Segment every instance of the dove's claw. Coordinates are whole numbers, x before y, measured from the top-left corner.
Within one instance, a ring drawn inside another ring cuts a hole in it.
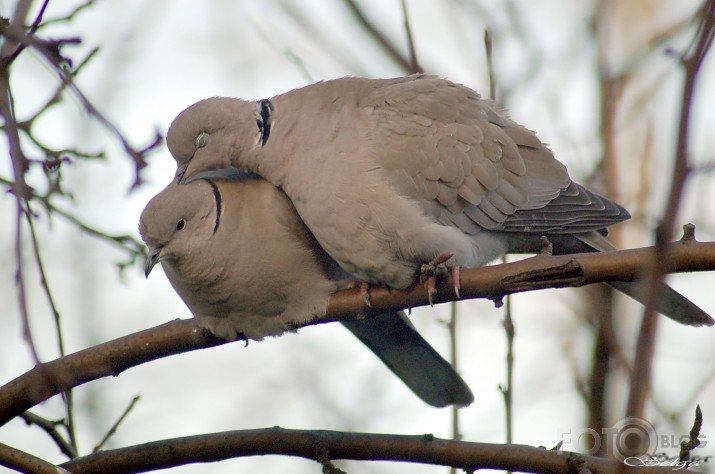
[[[442,254],[436,257],[431,261],[421,266],[420,273],[420,281],[424,283],[427,289],[429,303],[433,306],[433,299],[437,292],[437,277],[449,272],[452,276],[455,292],[459,298],[460,283],[459,282],[459,266],[455,266],[448,270],[446,263],[453,256],[452,252],[447,254]]]
[[[370,287],[369,283],[365,282],[361,282],[360,285],[360,293],[367,307],[372,308],[372,304],[371,304],[369,291]]]
[[[451,268],[451,274],[453,286],[456,295],[459,300],[460,294],[461,284],[460,277],[461,269],[459,265],[455,265],[455,266]]]
[[[435,276],[431,276],[427,278],[426,283],[427,292],[428,296],[428,299],[430,306],[433,306],[433,299],[437,292],[436,285],[436,278]]]

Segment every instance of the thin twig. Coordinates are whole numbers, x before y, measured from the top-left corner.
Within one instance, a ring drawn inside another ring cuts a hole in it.
[[[592,364],[586,396],[586,405],[588,412],[588,426],[595,433],[602,433],[603,428],[606,427],[607,413],[606,414],[609,383],[609,371],[612,367],[613,349],[618,344],[614,337],[613,322],[614,311],[613,300],[613,291],[605,285],[590,288],[589,296],[595,304],[590,316],[595,319],[595,337],[592,360]],[[596,454],[602,455],[606,454],[607,447],[602,443]]]
[[[506,297],[505,311],[503,325],[506,337],[506,354],[505,358],[506,372],[506,380],[504,386],[500,385],[499,389],[503,396],[505,412],[506,438],[505,442],[509,444],[513,442],[513,380],[514,354],[513,350],[515,333],[515,328],[513,323],[511,297]]]
[[[34,221],[31,210],[27,202],[28,209],[25,214],[32,240],[34,255],[40,277],[40,282],[47,299],[54,318],[56,334],[60,356],[66,355],[65,351],[63,335],[61,325],[61,317],[52,294],[44,267],[40,252],[39,245],[34,225]],[[66,418],[64,423],[67,429],[69,435],[69,439],[72,449],[76,454],[77,448],[76,435],[74,419],[73,398],[72,390],[69,390],[63,393]]]
[[[689,434],[689,440],[681,442],[681,447],[679,455],[679,461],[689,460],[691,451],[701,445],[699,438],[703,420],[702,412],[700,406],[701,405],[696,405],[694,421]]]
[[[127,407],[116,421],[110,428],[100,442],[96,445],[92,451],[94,453],[98,452],[116,432],[119,426],[128,415],[133,409],[136,404],[140,399],[140,395],[135,395]]]
[[[32,332],[27,304],[22,252],[22,216],[25,211],[23,208],[23,202],[21,198],[16,196],[16,220],[15,247],[14,245],[16,264],[15,279],[17,287],[18,304],[20,312],[23,331],[23,336],[28,346],[31,355],[35,364],[40,364],[40,360],[39,356]]]
[[[450,319],[447,325],[449,335],[450,357],[450,363],[455,371],[457,371],[458,363],[457,338],[457,302],[455,301],[450,302]],[[451,420],[452,428],[451,439],[456,440],[461,440],[460,419],[460,408],[454,405],[451,408]],[[450,467],[450,474],[455,474],[457,470],[453,467]]]
[[[21,28],[13,24],[5,25],[0,24],[0,33],[26,47],[32,47],[45,58],[58,74],[64,84],[69,88],[88,114],[92,116],[104,126],[122,145],[126,154],[133,159],[135,167],[135,180],[131,187],[133,189],[141,184],[140,171],[147,165],[144,155],[161,144],[163,140],[162,136],[157,132],[155,137],[149,145],[141,149],[137,149],[133,147],[115,125],[104,116],[84,94],[74,81],[74,73],[69,69],[67,60],[59,54],[59,45],[69,42],[77,42],[78,40],[73,38],[52,42],[45,41],[26,34]]]
[[[26,221],[29,227],[33,251],[38,270],[40,277],[40,284],[44,291],[49,306],[54,318],[57,342],[60,356],[66,355],[65,350],[61,326],[61,315],[55,303],[44,267],[39,247],[39,243],[34,224],[34,220],[31,209],[28,208],[28,212],[25,213]]]
[[[496,84],[494,67],[493,60],[493,43],[491,30],[489,28],[485,28],[484,35],[484,41],[486,58],[486,62],[488,74],[489,82],[489,97],[492,101],[496,101]]]
[[[596,61],[600,96],[600,119],[599,128],[602,151],[601,158],[593,174],[603,186],[606,197],[618,201],[619,191],[617,148],[618,124],[618,112],[622,105],[622,99],[628,77],[616,74],[610,69],[607,57],[608,48],[604,43],[603,27],[605,11],[610,8],[608,4],[599,4],[594,10],[590,23],[590,32],[597,46]],[[589,379],[587,400],[588,427],[600,434],[606,425],[609,378],[615,378],[614,374],[610,372],[613,355],[612,351],[618,344],[614,336],[614,311],[613,290],[609,287],[591,287],[587,297],[594,303],[591,317],[595,319],[593,360]],[[617,244],[620,239],[620,229],[617,225],[611,232],[609,228],[609,235]],[[606,454],[605,444],[601,444],[598,454]]]
[[[0,68],[0,113],[5,119],[5,132],[8,138],[10,155],[13,165],[14,181],[11,188],[15,197],[16,205],[16,216],[15,223],[16,227],[14,253],[16,266],[15,275],[17,290],[18,302],[23,330],[23,335],[29,347],[34,363],[39,364],[40,360],[32,334],[27,304],[23,265],[22,230],[22,218],[25,211],[24,204],[31,191],[25,180],[25,173],[27,169],[27,160],[23,153],[14,112],[12,96],[9,79],[9,64],[4,63],[4,58],[0,58],[3,63]]]
[[[76,447],[67,442],[63,436],[57,430],[57,426],[61,426],[64,425],[63,421],[51,421],[37,415],[29,411],[28,411],[18,415],[29,425],[33,425],[37,426],[47,433],[51,437],[62,453],[70,459],[76,458],[78,455]]]
[[[368,19],[354,0],[343,0],[345,4],[353,15],[356,20],[398,66],[408,73],[412,71],[412,66],[409,60],[401,53],[398,50]]]
[[[64,23],[71,22],[79,14],[89,7],[93,6],[97,2],[94,0],[87,0],[86,2],[81,4],[68,14],[62,17],[55,18],[49,19],[44,20],[38,29],[46,27],[53,24],[60,23]]]
[[[42,21],[44,14],[49,3],[49,0],[44,0],[44,1],[38,14],[29,29],[28,34],[30,36],[34,35]],[[24,44],[19,44],[13,53],[8,56],[5,61],[8,65],[13,62],[26,47]]]
[[[50,216],[51,215],[57,214],[84,232],[92,236],[111,243],[128,252],[132,257],[132,261],[137,258],[143,258],[145,255],[145,246],[132,235],[126,234],[113,235],[100,230],[84,222],[76,216],[52,203],[48,196],[40,195],[32,191],[31,198],[40,201]],[[4,178],[0,177],[0,183],[11,187],[13,182]]]
[[[410,24],[406,2],[406,0],[401,0],[402,11],[404,20],[404,27],[406,34],[409,54],[410,72],[413,73],[422,73],[423,70],[419,63],[417,56],[413,37]]]

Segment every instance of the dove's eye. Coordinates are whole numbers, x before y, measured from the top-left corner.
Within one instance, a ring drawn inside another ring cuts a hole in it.
[[[178,221],[176,225],[176,229],[177,231],[181,231],[185,226],[185,221],[186,220],[182,219]]]
[[[196,137],[195,142],[195,146],[197,149],[205,147],[207,145],[209,138],[209,134],[205,132],[202,132]]]

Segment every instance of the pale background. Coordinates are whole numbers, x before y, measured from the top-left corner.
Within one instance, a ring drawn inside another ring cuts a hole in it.
[[[257,100],[319,80],[349,75],[388,77],[404,74],[352,19],[342,2],[329,0],[104,1],[89,8],[70,24],[43,31],[44,37],[81,36],[84,44],[63,51],[78,60],[95,45],[102,49],[78,79],[79,86],[137,147],[148,143],[158,129],[163,135],[175,114],[199,99],[220,94]],[[76,389],[79,439],[86,455],[135,395],[143,397],[109,444],[117,447],[185,435],[279,425],[283,427],[450,436],[450,412],[425,406],[344,329],[333,323],[247,346],[233,344],[156,361]],[[594,2],[413,0],[407,3],[418,55],[425,70],[466,84],[485,94],[488,90],[483,41],[485,24],[494,30],[495,69],[512,117],[539,133],[579,182],[588,179],[600,154],[595,49],[588,27]],[[138,264],[119,275],[115,265],[126,257],[110,245],[86,236],[56,217],[48,224],[43,212],[37,224],[48,274],[61,314],[69,352],[190,314],[158,268],[146,281]],[[553,290],[515,296],[513,303],[517,334],[514,391],[515,443],[554,447],[565,429],[577,433],[585,423],[585,405],[576,388],[575,375],[585,377],[590,369],[593,336],[583,320],[583,294],[577,290]],[[661,43],[654,45],[646,64],[627,89],[619,122],[620,203],[634,212],[643,175],[649,184],[637,222],[625,229],[626,245],[641,246],[649,243],[669,186],[682,73]],[[35,125],[35,132],[53,145],[108,151],[108,159],[63,168],[64,186],[75,198],[56,201],[106,233],[136,233],[137,221],[144,204],[172,178],[175,164],[163,146],[151,156],[144,187],[129,193],[134,168],[110,134],[82,113],[76,100],[70,98]],[[696,454],[715,454],[715,349],[713,329],[688,329],[663,318],[660,325],[649,417],[661,434],[685,434],[690,426],[695,386],[705,385],[697,397],[705,416],[703,433],[714,441]],[[460,412],[465,441],[504,442],[503,402],[498,387],[504,380],[505,337],[501,325],[502,311],[484,300],[460,303],[459,340],[460,371],[475,393],[476,403]],[[607,30],[601,43],[611,68],[622,68],[654,33],[689,16],[699,1],[603,1]],[[14,198],[6,192],[0,199],[0,302],[0,384],[32,368],[32,359],[22,338],[14,281]],[[715,163],[711,146],[715,105],[715,60],[711,54],[701,73],[692,122],[692,161]],[[12,75],[19,119],[43,103],[56,80],[39,57],[25,54]],[[695,222],[700,240],[715,239],[712,206],[715,194],[711,176],[705,172],[690,180],[678,223]],[[297,458],[259,457],[177,468],[173,472],[319,472],[319,465]],[[29,252],[25,257],[33,329],[43,361],[57,357],[53,326]],[[39,430],[16,419],[0,429],[0,441],[55,462],[64,461],[54,444]],[[398,0],[359,1],[373,22],[404,51],[403,18]],[[447,305],[413,311],[413,321],[440,353],[448,354]],[[672,285],[715,315],[714,273],[671,277]],[[446,472],[445,468],[384,463],[336,463],[351,472]],[[618,318],[623,349],[630,355],[642,307],[625,302]],[[613,393],[610,410],[613,424],[622,416],[626,385]],[[51,419],[63,416],[59,401],[54,399],[35,409]],[[52,2],[46,17],[60,16],[72,10],[74,2]],[[692,37],[692,28],[667,44],[681,50]],[[13,176],[3,143],[0,176]],[[10,16],[15,3],[2,2],[0,16]],[[651,161],[643,173],[640,168],[646,148]],[[670,424],[664,415],[673,412],[681,418]],[[642,91],[655,91],[640,103]],[[296,65],[297,57],[310,77]]]

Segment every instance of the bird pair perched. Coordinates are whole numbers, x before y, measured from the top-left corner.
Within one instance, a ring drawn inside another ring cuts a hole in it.
[[[322,82],[256,102],[220,97],[203,100],[182,111],[169,128],[167,144],[178,165],[175,181],[149,202],[141,217],[140,232],[149,249],[146,273],[158,262],[201,326],[226,339],[257,339],[279,335],[326,313],[328,295],[357,281],[403,290],[415,283],[425,263],[440,262],[451,270],[456,291],[460,267],[480,267],[506,253],[537,252],[542,235],[550,237],[556,254],[614,250],[602,234],[605,228],[630,217],[622,207],[572,182],[566,169],[534,133],[509,119],[497,106],[466,87],[434,76],[415,75],[391,79],[344,78]],[[403,312],[374,315],[342,322],[424,401],[434,406],[469,405],[474,396],[459,375],[416,331]],[[713,318],[664,283],[659,290],[655,309],[676,321],[692,326],[713,325]],[[612,282],[613,287],[641,301],[643,291],[640,283]]]

